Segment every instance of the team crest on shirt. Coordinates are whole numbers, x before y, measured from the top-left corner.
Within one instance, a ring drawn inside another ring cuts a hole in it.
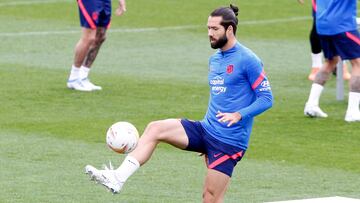
[[[95,12],[92,13],[92,19],[95,21],[97,21],[99,16],[99,13],[95,11]]]
[[[226,69],[227,74],[232,74],[234,69],[234,65],[228,65]]]

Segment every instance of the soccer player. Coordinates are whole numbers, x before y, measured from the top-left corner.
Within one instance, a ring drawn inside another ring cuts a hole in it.
[[[128,155],[118,169],[114,170],[109,169],[99,170],[89,165],[84,168],[91,178],[102,184],[114,193],[118,193],[127,179],[142,165],[149,160],[159,142],[164,142],[172,145],[180,149],[202,153],[206,156],[207,171],[203,191],[203,202],[222,202],[235,166],[243,157],[247,149],[253,123],[254,117],[268,109],[272,106],[273,99],[270,84],[265,74],[262,62],[252,51],[238,42],[236,38],[238,7],[232,5],[228,7],[221,7],[214,10],[210,15],[207,23],[209,40],[212,48],[219,50],[209,58],[208,81],[210,88],[210,95],[208,108],[204,119],[200,121],[194,121],[186,119],[169,119],[151,122],[146,128],[134,151]]]
[[[340,59],[345,60],[350,60],[352,67],[352,72],[350,82],[350,89],[348,102],[348,106],[345,117],[346,122],[360,121],[360,109],[359,111],[360,96],[360,36],[357,30],[356,14],[357,6],[356,0],[339,1],[335,0],[316,0],[316,25],[320,38],[324,54],[326,59],[324,65],[317,74],[311,88],[310,94],[304,110],[304,114],[313,117],[327,117],[328,115],[321,110],[319,106],[319,100],[325,84]]]
[[[94,85],[88,78],[91,66],[95,59],[102,44],[106,38],[106,31],[110,25],[111,17],[111,0],[77,0],[78,6],[79,8],[80,22],[82,29],[82,34],[80,39],[75,46],[75,53],[74,60],[67,83],[68,88],[80,91],[85,91],[102,90],[101,86]],[[116,10],[116,15],[121,16],[126,10],[125,0],[119,0],[119,6]]]
[[[317,73],[323,65],[322,60],[323,57],[321,44],[319,36],[316,30],[316,22],[315,18],[316,12],[316,0],[312,0],[312,13],[313,21],[312,28],[310,32],[309,39],[310,43],[311,51],[312,66],[311,71],[308,77],[308,79],[312,81],[314,80]],[[351,76],[345,63],[343,66],[343,77],[345,80],[349,80]],[[299,3],[303,4],[305,0],[298,0]],[[336,71],[333,72],[336,73]]]

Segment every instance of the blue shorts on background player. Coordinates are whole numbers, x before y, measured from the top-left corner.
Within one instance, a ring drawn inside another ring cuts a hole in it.
[[[184,150],[199,152],[205,155],[205,161],[207,169],[203,191],[203,202],[222,202],[235,166],[242,158],[248,147],[253,124],[255,117],[268,109],[272,106],[273,98],[270,84],[265,73],[261,60],[250,50],[237,41],[236,36],[238,7],[231,5],[228,7],[221,7],[213,11],[210,15],[207,22],[208,32],[211,47],[218,50],[210,58],[208,66],[209,102],[207,111],[202,121],[192,121],[185,119],[167,119],[149,123],[139,140],[138,145],[125,159],[117,170],[99,170],[90,165],[85,166],[85,171],[95,180],[99,182],[114,193],[118,193],[128,178],[142,165],[150,159],[158,143],[163,142]]]
[[[334,70],[339,60],[350,60],[352,67],[352,71],[350,81],[350,88],[347,111],[346,111],[344,120],[348,122],[356,122],[360,121],[360,112],[359,108],[360,100],[360,38],[356,21],[357,1],[355,0],[340,1],[336,0],[316,0],[316,27],[319,35],[325,58],[325,62],[323,66],[316,76],[312,85],[309,97],[304,109],[304,114],[310,117],[328,117],[328,115],[321,110],[319,106],[319,100],[325,84]]]
[[[82,28],[82,34],[80,39],[75,46],[75,53],[74,60],[67,83],[67,88],[82,91],[88,91],[102,90],[101,86],[94,85],[88,78],[91,67],[97,55],[102,44],[106,38],[106,32],[110,25],[111,19],[111,0],[77,0],[79,10],[80,24]],[[125,0],[119,0],[119,6],[116,11],[116,15],[122,15],[126,10]]]
[[[109,28],[111,17],[111,0],[78,0],[80,23],[81,26],[87,28],[95,29],[98,27],[104,27]]]
[[[311,58],[312,62],[311,71],[309,75],[308,74],[308,79],[312,81],[314,80],[317,73],[323,65],[323,59],[322,48],[320,38],[317,32],[316,27],[316,11],[317,9],[316,4],[316,0],[311,0],[312,6],[312,13],[313,21],[312,26],[309,37],[310,44],[311,50]],[[349,80],[351,76],[348,70],[346,63],[344,63],[343,68],[343,79],[345,80]],[[304,4],[304,0],[298,0],[299,3]],[[335,73],[336,71],[332,72]]]

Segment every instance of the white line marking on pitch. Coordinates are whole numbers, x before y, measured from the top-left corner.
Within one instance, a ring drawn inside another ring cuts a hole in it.
[[[63,2],[73,2],[75,1],[65,0],[40,0],[36,1],[15,1],[0,3],[0,7],[11,6],[27,5],[40,4],[56,3]]]
[[[112,33],[132,33],[149,32],[179,30],[183,30],[203,28],[206,29],[206,26],[194,25],[189,25],[185,26],[179,26],[161,27],[155,28],[157,27],[141,28],[124,28],[110,29],[109,32]],[[78,34],[80,33],[80,29],[78,30],[74,30],[46,31],[24,32],[0,33],[0,36],[6,37],[27,36],[32,36],[55,35],[74,34]],[[243,21],[239,22],[239,25],[250,25],[269,24],[273,24],[291,22],[307,20],[311,19],[311,17],[292,17],[294,18],[275,19],[263,20],[259,20]]]
[[[272,202],[266,202],[269,203],[360,203],[360,199],[356,199],[343,197],[336,196],[334,197],[316,198],[311,199],[295,200],[284,201]]]

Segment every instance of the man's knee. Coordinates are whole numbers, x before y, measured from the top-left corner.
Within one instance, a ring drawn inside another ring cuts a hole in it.
[[[161,121],[153,121],[149,123],[146,128],[145,131],[146,136],[150,136],[153,139],[159,140],[161,138],[159,138],[162,131],[163,125]]]
[[[82,35],[81,41],[86,44],[90,45],[95,43],[96,39],[95,35],[84,35],[83,37]]]
[[[203,202],[205,203],[209,202],[213,202],[214,198],[214,194],[212,193],[210,193],[212,192],[206,189],[208,188],[204,188],[203,195]]]
[[[335,69],[336,68],[339,61],[340,61],[340,57],[338,56],[335,57],[330,60],[327,60],[327,62],[325,62],[324,67],[325,68],[324,71],[326,71],[328,73],[332,73]]]
[[[101,27],[97,29],[97,32],[95,38],[95,43],[99,45],[101,45],[106,39],[106,28]]]
[[[353,70],[356,69],[360,70],[360,58],[355,58],[357,59],[350,60],[352,67]]]
[[[103,43],[106,39],[106,37],[105,33],[101,34],[100,34],[96,36],[95,40],[95,44],[99,44],[99,45]]]
[[[325,84],[328,79],[329,81],[330,75],[330,73],[332,73],[325,70],[320,70],[316,75],[314,81],[314,82],[318,84],[323,85]]]
[[[208,187],[205,187],[203,191],[203,203],[214,203],[221,202],[220,199],[219,194],[216,194],[214,190],[210,190],[212,189]]]
[[[174,132],[175,134],[179,132],[176,132],[178,127],[178,126],[174,124],[180,122],[176,119],[164,119],[166,120],[151,121],[147,126],[144,133],[145,135],[150,137],[152,140],[156,140],[160,142],[165,142],[173,144],[173,141],[178,141],[178,139],[173,140],[168,138],[174,138]],[[180,136],[175,136],[175,137],[180,138]]]

